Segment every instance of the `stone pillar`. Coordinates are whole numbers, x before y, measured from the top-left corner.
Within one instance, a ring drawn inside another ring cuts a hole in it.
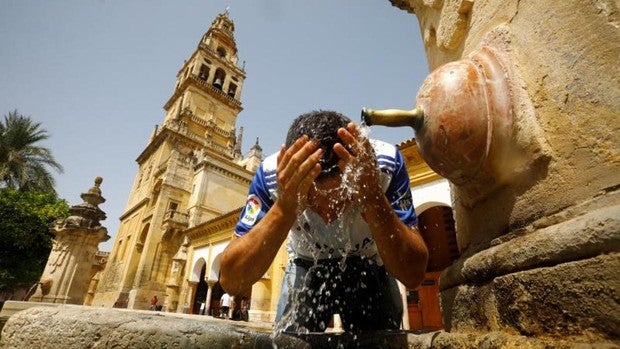
[[[408,308],[407,299],[407,291],[405,285],[404,285],[400,282],[398,282],[398,286],[400,293],[402,302],[403,310],[402,320],[402,324],[401,328],[404,330],[409,330],[410,328]]]
[[[208,287],[207,294],[205,302],[205,315],[208,315],[210,310],[211,310],[211,303],[213,286],[217,283],[217,280],[206,280]]]
[[[460,258],[441,275],[440,288],[444,324],[449,332],[482,335],[491,332],[540,338],[550,343],[568,338],[593,343],[617,338],[620,325],[620,307],[617,294],[620,263],[620,131],[620,65],[620,26],[618,2],[613,0],[544,2],[509,0],[472,1],[391,0],[393,4],[418,16],[431,73],[420,89],[415,105],[424,111],[424,123],[415,133],[422,155],[431,168],[451,181]]]
[[[101,195],[100,185],[102,181],[101,177],[96,177],[94,186],[80,197],[85,201],[81,204],[73,206],[69,209],[70,217],[56,221],[50,229],[55,236],[52,249],[37,289],[29,301],[38,302],[45,302],[69,304],[82,304],[88,291],[92,276],[91,271],[93,266],[96,262],[95,257],[98,250],[98,244],[108,240],[107,229],[99,224],[99,220],[104,220],[107,215],[97,206],[106,201]]]
[[[189,303],[189,313],[193,313],[194,309],[194,299],[196,292],[198,282],[188,280],[188,287],[189,289],[187,293],[187,297],[186,302]]]

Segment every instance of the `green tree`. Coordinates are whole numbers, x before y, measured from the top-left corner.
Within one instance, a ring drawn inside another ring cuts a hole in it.
[[[20,287],[29,287],[38,281],[45,266],[51,249],[53,235],[49,230],[50,225],[55,219],[67,217],[69,206],[65,200],[57,198],[55,194],[51,193],[18,190],[9,188],[1,188],[0,193],[0,294],[9,294]]]
[[[49,138],[48,132],[41,128],[41,124],[33,121],[27,116],[23,116],[15,110],[4,116],[4,122],[0,122],[0,185],[10,188],[48,192],[55,193],[54,184],[54,179],[48,168],[52,168],[60,173],[63,171],[62,167],[54,158],[50,150],[37,144]]]

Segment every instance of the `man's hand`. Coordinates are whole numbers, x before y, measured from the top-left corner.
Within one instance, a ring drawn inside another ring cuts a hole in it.
[[[343,175],[343,182],[347,185],[353,186],[352,198],[362,205],[373,202],[377,199],[384,195],[380,186],[378,165],[373,148],[368,138],[361,135],[358,126],[351,122],[344,128],[338,129],[338,135],[343,143],[334,144],[334,151],[340,159],[339,164],[340,171]]]
[[[278,202],[286,214],[297,214],[299,210],[305,208],[310,187],[321,171],[321,167],[319,163],[323,153],[318,142],[310,140],[304,135],[298,139],[290,148],[286,149],[283,144],[277,158],[277,166]]]

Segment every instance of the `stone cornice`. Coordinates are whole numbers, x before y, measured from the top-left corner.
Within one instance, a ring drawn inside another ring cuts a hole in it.
[[[216,165],[216,164],[211,163],[207,163],[203,166],[206,168],[209,168],[225,175],[229,178],[235,178],[233,179],[243,180],[248,186],[251,182],[251,178],[247,178],[237,173],[228,170]]]
[[[128,217],[128,216],[132,214],[149,201],[149,199],[150,198],[146,197],[141,200],[135,205],[129,209],[124,212],[119,218],[121,221]]]
[[[142,153],[138,156],[136,160],[139,164],[143,163],[146,159],[152,155],[165,140],[179,140],[183,143],[186,144],[192,148],[197,149],[204,145],[197,139],[192,138],[187,135],[180,132],[181,131],[174,130],[165,124],[164,124],[156,135],[149,143]]]
[[[226,93],[199,79],[197,75],[191,74],[186,78],[185,78],[179,87],[175,89],[174,93],[164,105],[164,109],[168,111],[172,105],[187,88],[189,84],[191,84],[197,87],[202,91],[213,97],[218,101],[223,103],[230,108],[239,113],[243,110],[240,101],[227,95]]]
[[[200,224],[185,231],[186,236],[188,237],[193,244],[197,241],[207,239],[214,239],[210,242],[220,241],[222,239],[216,239],[217,233],[222,232],[229,238],[228,231],[234,229],[238,220],[242,207],[223,214],[206,222]]]
[[[431,169],[421,156],[416,142],[414,138],[401,142],[398,146],[402,153],[405,159],[411,187],[414,187],[438,180],[443,179],[442,177]]]
[[[241,166],[222,157],[218,153],[208,150],[204,158],[199,161],[194,167],[195,170],[199,169],[202,167],[211,169],[223,174],[230,178],[241,179],[249,185],[254,174],[254,173]]]
[[[410,181],[411,187],[415,187],[421,185],[439,180],[444,178],[439,175],[433,171],[429,169],[428,171],[420,172],[416,172],[412,174],[409,175],[409,179]]]
[[[190,109],[185,107],[180,114],[180,119],[189,121],[201,126],[212,131],[217,134],[221,135],[222,137],[229,138],[235,136],[234,131],[228,131],[222,128],[218,125],[212,120],[206,120],[199,117],[193,113]]]

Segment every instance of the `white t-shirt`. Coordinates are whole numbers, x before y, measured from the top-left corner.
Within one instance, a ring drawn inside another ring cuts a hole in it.
[[[359,209],[351,208],[342,213],[338,219],[328,224],[324,222],[320,215],[308,209],[301,214],[289,232],[287,250],[291,259],[300,258],[311,260],[330,258],[339,258],[345,256],[362,256],[375,259],[379,265],[383,264],[379,256],[376,245],[367,224],[362,217]],[[382,177],[382,186],[388,199],[396,213],[403,222],[409,226],[417,225],[417,218],[413,207],[408,175],[402,154],[395,146],[381,141],[371,140]],[[264,160],[253,178],[246,203],[236,227],[235,234],[241,236],[248,232],[265,215],[277,198],[277,184],[276,180],[277,154],[272,154]]]
[[[224,307],[230,307],[230,296],[226,293],[224,293],[221,298],[221,306]]]

